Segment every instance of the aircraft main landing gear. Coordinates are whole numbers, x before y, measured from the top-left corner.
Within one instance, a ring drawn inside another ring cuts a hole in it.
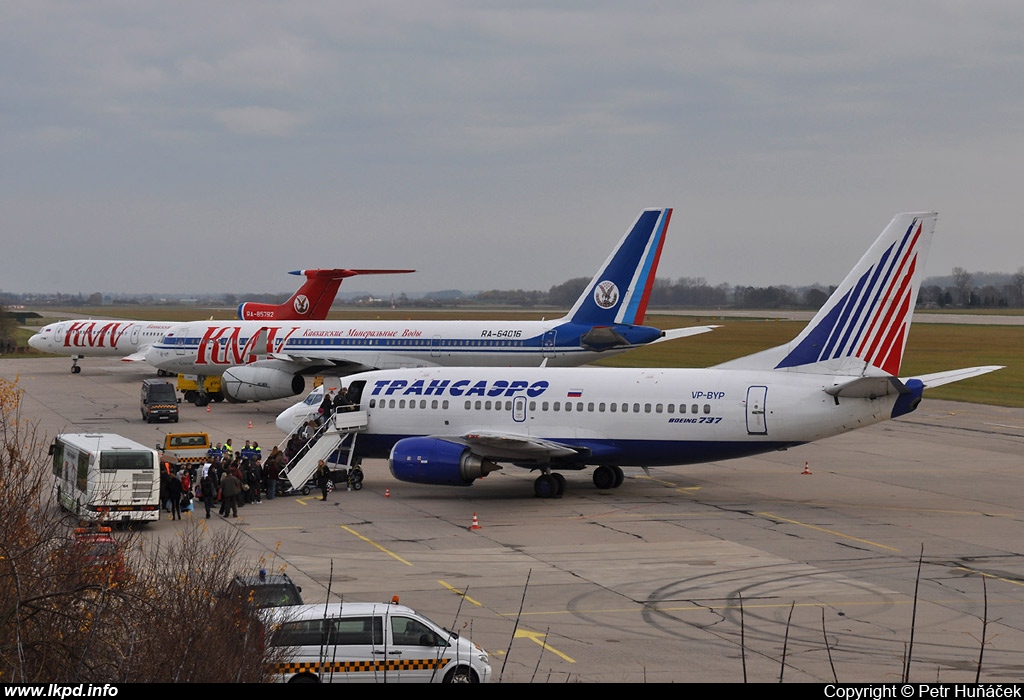
[[[566,483],[564,476],[556,472],[547,472],[538,477],[534,483],[535,496],[539,498],[561,498],[565,491]]]
[[[224,396],[222,392],[217,392],[209,393],[192,390],[183,391],[183,396],[184,400],[198,407],[202,407],[206,406],[212,402],[220,402],[224,400]]]
[[[624,482],[624,475],[620,467],[616,466],[599,466],[595,471],[593,475],[593,481],[596,488],[603,490],[618,488]]]

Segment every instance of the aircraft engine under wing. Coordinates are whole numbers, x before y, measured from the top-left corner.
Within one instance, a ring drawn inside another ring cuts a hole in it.
[[[394,445],[389,458],[389,466],[396,479],[409,482],[442,485],[470,485],[473,481],[501,468],[496,462],[508,461],[520,464],[528,462],[544,463],[554,459],[578,456],[580,451],[553,441],[524,436],[493,432],[468,434],[460,437],[414,437],[402,439]]]
[[[413,437],[400,440],[393,446],[389,458],[389,467],[395,478],[407,482],[425,484],[463,486],[471,485],[473,481],[501,468],[500,466],[475,454],[467,445],[439,438],[429,437]]]
[[[260,366],[254,364],[231,367],[224,372],[222,379],[222,390],[229,401],[237,402],[270,400],[298,395],[305,390],[305,382],[302,376],[272,367]]]

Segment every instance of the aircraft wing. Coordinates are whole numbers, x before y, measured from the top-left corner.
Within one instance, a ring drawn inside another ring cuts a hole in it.
[[[698,326],[683,328],[672,329],[664,331],[662,337],[649,344],[651,345],[667,341],[706,333],[720,327],[719,325],[710,325],[706,326]]]
[[[345,375],[387,368],[433,366],[434,364],[418,358],[414,360],[408,356],[400,353],[384,352],[375,353],[359,352],[346,353],[342,351],[320,352],[315,351],[308,353],[272,353],[264,356],[263,364],[272,364],[278,368],[297,373],[307,373],[313,370],[329,369],[334,373]]]
[[[482,457],[498,461],[548,461],[552,459],[570,457],[579,454],[579,450],[554,441],[528,436],[496,432],[476,432],[461,436],[458,440],[471,448],[473,452]]]
[[[333,359],[329,361],[319,358],[275,353],[266,358],[271,361],[278,367],[297,374],[306,374],[322,371],[329,369],[333,375],[342,376],[375,370],[380,368],[367,365],[362,362],[340,358]]]
[[[925,388],[933,388],[965,379],[981,375],[1004,368],[1004,366],[976,366],[978,367],[964,368],[914,377],[923,383]]]
[[[147,346],[142,346],[135,352],[129,355],[122,357],[120,361],[127,362],[144,362],[146,353],[150,348],[152,346],[146,345]]]

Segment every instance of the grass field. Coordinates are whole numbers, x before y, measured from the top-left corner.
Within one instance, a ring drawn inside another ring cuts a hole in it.
[[[979,365],[1005,365],[1006,369],[928,391],[927,397],[1024,408],[1024,364],[1021,360],[1024,346],[1024,326],[1000,326],[918,323],[913,326],[901,371],[903,377]],[[733,318],[721,319],[660,315],[655,312],[648,315],[646,322],[661,329],[694,325],[717,324],[722,326],[710,333],[636,350],[601,361],[600,365],[630,367],[706,367],[784,343],[796,336],[804,326],[804,322]],[[332,317],[354,319],[529,319],[551,318],[562,313],[556,310],[543,312],[473,311],[406,311],[346,309],[332,312]],[[67,310],[77,315],[155,320],[187,321],[210,318],[225,320],[234,319],[234,309],[156,306]],[[30,332],[22,330],[19,343],[24,345]]]

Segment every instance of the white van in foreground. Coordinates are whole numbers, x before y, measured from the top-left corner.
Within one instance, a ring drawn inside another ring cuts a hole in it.
[[[346,683],[351,682],[488,682],[492,673],[487,652],[466,639],[448,631],[410,608],[397,604],[397,597],[393,603],[338,603],[297,605],[265,609],[269,645],[284,653],[284,658],[272,669],[278,682]]]

